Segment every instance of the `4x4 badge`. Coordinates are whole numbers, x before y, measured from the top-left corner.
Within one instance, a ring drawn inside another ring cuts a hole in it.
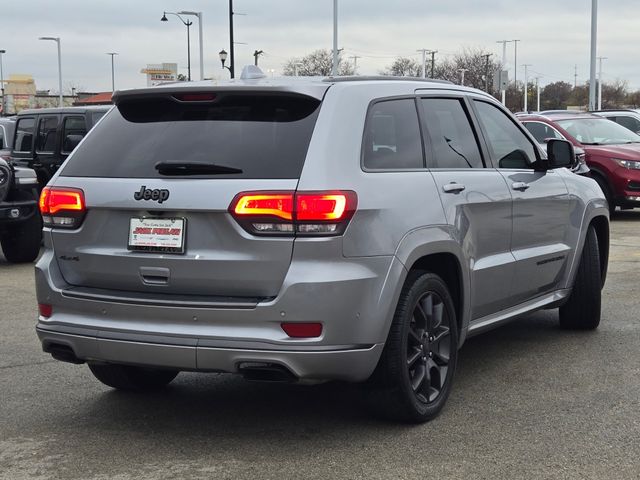
[[[165,189],[148,189],[143,185],[139,191],[134,193],[134,200],[153,200],[157,201],[161,204],[168,199],[170,194],[169,190]]]

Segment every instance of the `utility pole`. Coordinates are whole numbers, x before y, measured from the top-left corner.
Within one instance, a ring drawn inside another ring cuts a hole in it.
[[[426,49],[422,48],[424,49],[418,49],[417,52],[421,52],[422,54],[421,70],[421,74],[422,78],[426,78],[426,55],[428,51],[430,54],[430,50]]]
[[[528,67],[533,65],[529,64],[523,64],[524,70],[524,111],[528,113]]]
[[[485,92],[489,93],[489,60],[492,54],[489,53],[489,54],[480,55],[485,59]]]
[[[462,68],[458,70],[461,74],[461,85],[464,86],[464,84],[465,72],[469,69]]]
[[[503,48],[502,63],[500,73],[499,75],[501,95],[501,101],[503,105],[506,105],[506,91],[503,86],[502,77],[502,72],[504,71],[506,64],[506,44],[511,42],[511,40],[502,40],[495,43],[502,43]]]
[[[262,50],[255,50],[253,54],[254,58],[254,65],[257,66],[258,66],[258,57],[264,53]]]
[[[597,14],[598,0],[592,0],[591,38],[591,47],[590,70],[589,100],[589,110],[594,110],[596,103],[596,66],[597,44]]]
[[[338,68],[338,0],[334,0],[333,3],[333,50],[332,65],[331,76],[337,76]]]
[[[602,61],[607,59],[607,57],[598,57],[599,63],[598,84],[598,104],[597,109],[600,110],[602,109]]]
[[[356,55],[352,55],[354,56],[348,57],[353,60],[354,68],[354,75],[357,75],[357,60],[363,57]]]
[[[536,77],[536,81],[537,99],[537,112],[540,112],[540,87],[539,83],[540,77]]]
[[[574,68],[574,89],[577,88],[577,78],[578,77],[577,68],[578,68],[577,63]]]
[[[517,84],[517,43],[521,41],[521,40],[516,39],[511,41],[514,42],[514,84],[517,92],[518,87]]]
[[[434,78],[435,59],[435,54],[439,52],[436,50],[432,50],[428,52],[431,56],[431,73],[430,77],[433,78]]]

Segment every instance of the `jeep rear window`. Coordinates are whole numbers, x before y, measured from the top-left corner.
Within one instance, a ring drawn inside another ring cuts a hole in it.
[[[157,162],[202,162],[242,169],[242,174],[194,175],[185,178],[299,178],[319,110],[320,100],[306,96],[291,94],[262,94],[222,93],[212,102],[180,102],[172,98],[123,99],[86,138],[69,159],[61,174],[67,176],[123,178],[166,178],[155,169]]]

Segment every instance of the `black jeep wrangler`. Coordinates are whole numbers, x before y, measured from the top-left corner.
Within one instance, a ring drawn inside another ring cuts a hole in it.
[[[38,205],[38,181],[35,171],[29,168],[17,167],[0,158],[0,245],[7,261],[16,263],[21,262],[32,262],[38,256],[42,237],[42,225]]]
[[[42,189],[71,152],[94,125],[112,106],[88,106],[86,107],[71,107],[22,110],[17,117],[11,159],[15,165],[33,168],[36,172],[39,181],[40,189]]]

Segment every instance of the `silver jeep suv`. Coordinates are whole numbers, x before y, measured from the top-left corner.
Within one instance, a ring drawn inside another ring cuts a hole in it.
[[[84,139],[41,194],[46,250],[35,268],[39,314],[37,332],[44,350],[60,361],[86,363],[99,381],[118,389],[143,390],[167,385],[180,371],[235,372],[254,380],[366,382],[366,399],[383,414],[407,421],[428,421],[441,410],[450,392],[458,350],[467,337],[536,310],[558,307],[561,326],[588,330],[598,327],[608,253],[608,208],[596,181],[569,172],[575,158],[569,142],[550,140],[547,154],[513,116],[485,93],[443,82],[390,78],[265,79],[254,72],[228,83],[203,82],[115,92],[115,106]]]

